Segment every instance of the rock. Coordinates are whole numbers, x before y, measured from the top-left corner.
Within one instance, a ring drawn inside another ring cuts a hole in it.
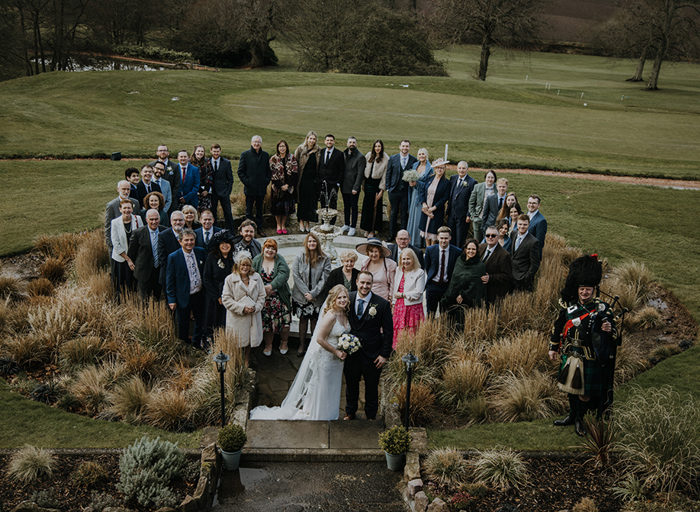
[[[449,512],[449,508],[447,504],[441,498],[436,498],[427,508],[427,512]]]
[[[129,509],[124,507],[107,507],[103,509],[103,512],[134,512]]]
[[[429,500],[426,494],[422,491],[416,492],[414,504],[415,512],[425,512],[429,504]]]
[[[412,497],[416,495],[417,492],[422,491],[423,487],[423,483],[421,479],[414,479],[408,482],[408,495]]]
[[[404,469],[404,478],[409,481],[420,478],[420,466],[419,453],[415,451],[409,451],[406,456],[406,463]]]
[[[14,508],[11,512],[60,512],[60,510],[56,509],[45,508],[41,507],[35,503],[30,501],[23,501]]]
[[[206,445],[202,452],[201,460],[203,464],[207,462],[215,464],[217,459],[216,456],[216,443],[211,443]]]

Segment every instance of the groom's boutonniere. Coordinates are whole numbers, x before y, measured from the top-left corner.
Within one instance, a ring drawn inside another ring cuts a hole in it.
[[[369,313],[370,317],[374,318],[375,317],[377,313],[376,304],[370,304]]]
[[[173,167],[170,165],[168,165],[166,169],[166,170],[169,174],[173,174]]]

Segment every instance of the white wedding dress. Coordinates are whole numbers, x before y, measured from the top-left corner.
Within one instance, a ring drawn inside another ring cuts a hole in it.
[[[317,333],[315,332],[301,366],[281,406],[271,407],[259,406],[250,411],[250,420],[313,420],[320,421],[337,420],[339,416],[340,401],[343,367],[343,362],[326,350],[316,341]],[[344,328],[340,322],[336,320],[327,338],[328,343],[334,347],[338,346],[339,337],[349,331],[350,327]]]

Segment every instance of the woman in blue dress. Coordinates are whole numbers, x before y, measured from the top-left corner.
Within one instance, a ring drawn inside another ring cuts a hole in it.
[[[431,165],[428,159],[429,157],[427,149],[421,148],[417,154],[418,161],[411,167],[421,175],[417,182],[409,182],[410,187],[409,192],[410,196],[409,201],[409,211],[407,228],[413,245],[418,248],[425,248],[425,243],[420,234],[421,229],[420,224],[422,204],[420,198],[424,190],[427,181],[434,173]]]

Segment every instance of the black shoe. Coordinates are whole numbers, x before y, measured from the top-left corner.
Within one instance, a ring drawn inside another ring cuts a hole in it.
[[[576,434],[582,437],[586,436],[587,432],[581,420],[577,419],[574,422]]]
[[[573,425],[574,423],[574,419],[573,419],[571,414],[570,414],[565,417],[565,418],[557,420],[554,420],[553,424],[556,426],[566,426]]]

